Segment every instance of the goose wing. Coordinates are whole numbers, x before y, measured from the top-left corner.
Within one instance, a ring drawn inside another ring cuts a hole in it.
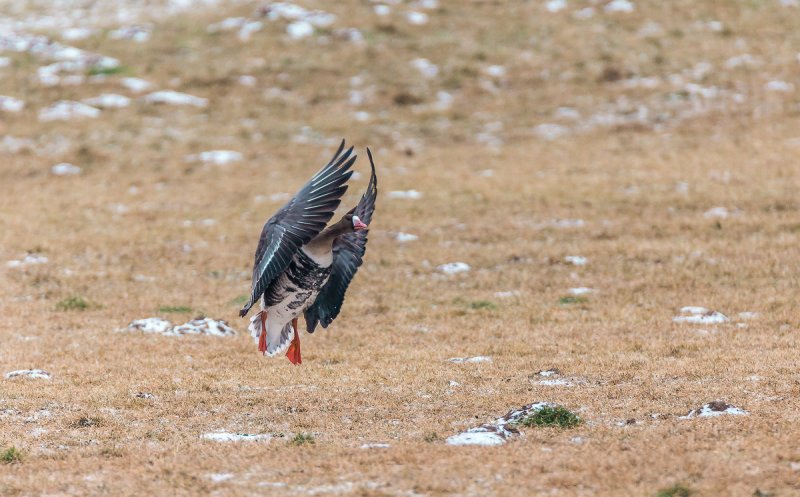
[[[252,282],[252,290],[248,301],[240,311],[240,316],[244,317],[263,294],[271,282],[286,269],[299,247],[306,243],[323,230],[339,205],[341,197],[347,189],[346,183],[352,174],[351,167],[356,159],[352,147],[343,152],[345,143],[344,139],[330,162],[317,173],[264,225],[256,251]]]
[[[361,265],[368,239],[368,228],[339,236],[335,241],[333,247],[333,259],[330,277],[321,290],[314,303],[304,314],[308,332],[312,334],[319,322],[325,329],[338,316],[345,297],[345,293],[356,272]],[[369,225],[374,211],[377,194],[377,181],[371,152],[367,148],[371,169],[371,177],[366,191],[355,208],[350,211],[362,220],[365,224]]]

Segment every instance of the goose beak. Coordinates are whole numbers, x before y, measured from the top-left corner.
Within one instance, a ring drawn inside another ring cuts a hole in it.
[[[362,222],[357,216],[353,216],[352,220],[353,222],[353,226],[355,231],[363,230],[368,228],[368,225]]]

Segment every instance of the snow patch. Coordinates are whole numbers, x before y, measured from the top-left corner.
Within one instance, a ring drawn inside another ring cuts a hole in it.
[[[83,100],[83,103],[93,106],[103,108],[122,108],[127,107],[130,103],[130,98],[118,94],[111,93],[107,94],[101,94],[101,95]]]
[[[5,373],[5,378],[10,379],[19,377],[23,378],[36,379],[51,379],[51,375],[49,372],[39,369],[29,369],[27,370],[20,370],[12,371]]]
[[[15,113],[20,112],[24,108],[25,104],[23,100],[8,96],[4,96],[0,95],[0,111],[10,112]]]
[[[414,199],[414,200],[422,198],[422,193],[416,190],[408,190],[404,191],[390,191],[387,196],[392,199]]]
[[[548,12],[555,13],[560,11],[566,8],[567,4],[566,0],[549,0],[545,3],[545,7]]]
[[[585,257],[581,256],[577,256],[569,255],[571,256],[566,256],[564,259],[566,262],[576,266],[583,266],[587,264],[588,264],[588,259]]]
[[[203,108],[208,105],[208,99],[199,97],[184,93],[171,90],[163,90],[161,91],[153,92],[144,97],[144,102],[153,104],[188,105]]]
[[[526,405],[519,409],[513,410],[509,412],[504,416],[495,420],[494,422],[486,423],[456,435],[447,438],[446,443],[450,445],[479,445],[484,446],[499,445],[505,443],[509,438],[520,435],[519,431],[514,425],[524,418],[546,407],[555,407],[555,404],[544,402],[540,402]]]
[[[243,160],[243,155],[239,152],[227,150],[212,150],[186,156],[185,160],[189,162],[199,161],[208,164],[221,165],[219,166],[225,165]]]
[[[51,174],[58,176],[66,176],[79,175],[82,171],[81,167],[68,163],[60,163],[51,167]]]
[[[123,26],[109,32],[108,34],[110,38],[120,40],[131,40],[141,44],[149,40],[152,32],[153,26],[149,24],[136,24],[138,25]]]
[[[406,14],[406,19],[410,24],[415,25],[423,25],[428,23],[429,19],[428,15],[426,13],[415,11],[411,11]]]
[[[289,24],[286,28],[286,33],[293,39],[300,39],[308,37],[313,35],[315,30],[314,26],[310,22],[304,21],[297,21]]]
[[[48,257],[35,253],[30,253],[25,255],[22,259],[18,260],[11,260],[6,263],[7,267],[12,268],[21,267],[30,265],[34,265],[43,264],[48,262]]]
[[[120,80],[120,83],[126,88],[131,91],[135,93],[140,93],[147,90],[152,87],[152,84],[144,79],[131,77],[125,77]]]
[[[228,480],[232,479],[235,475],[232,473],[211,473],[207,475],[210,480],[215,483],[219,483]]]
[[[402,232],[399,232],[395,234],[395,240],[399,243],[406,243],[418,240],[419,236],[411,234]]]
[[[539,385],[548,386],[560,386],[571,387],[575,385],[567,380],[555,378],[555,379],[542,380],[538,382]]]
[[[719,324],[729,321],[729,318],[725,315],[717,311],[713,311],[703,307],[695,306],[687,306],[680,309],[681,315],[673,318],[673,322],[680,323],[705,324]]]
[[[475,357],[457,358],[452,358],[448,359],[449,362],[457,364],[472,363],[477,363],[492,362],[491,357],[485,356],[473,356]]]
[[[235,335],[236,331],[230,327],[226,321],[207,318],[198,318],[178,326],[173,326],[172,323],[164,319],[155,317],[137,320],[130,323],[126,328],[119,331],[140,331],[146,333],[155,333],[167,336],[196,335],[231,336]]]
[[[533,131],[536,136],[548,141],[552,141],[565,135],[569,132],[568,128],[559,124],[547,123],[543,123],[535,127]]]
[[[499,291],[494,293],[494,296],[498,298],[508,298],[515,297],[520,295],[522,294],[518,291],[514,290],[515,291]]]
[[[769,82],[764,85],[764,89],[767,91],[780,92],[785,93],[789,93],[794,91],[794,84],[787,82],[778,80],[774,80]]]
[[[727,208],[717,206],[719,207],[714,207],[710,209],[704,213],[704,217],[708,219],[712,219],[716,218],[720,219],[724,219],[728,217],[737,211],[731,211]]]
[[[725,415],[748,415],[749,413],[742,409],[718,400],[706,404],[699,408],[690,411],[687,415],[678,417],[678,419],[689,419],[697,417],[713,417]]]
[[[245,441],[249,442],[256,441],[269,441],[273,436],[269,434],[253,434],[233,433],[222,431],[218,431],[216,432],[212,432],[201,435],[202,439],[218,442],[238,442]]]
[[[45,122],[61,120],[65,121],[82,118],[95,118],[99,116],[101,111],[98,109],[80,102],[63,100],[50,106],[40,110],[38,116],[40,121]]]
[[[83,27],[74,27],[72,28],[68,28],[61,31],[61,38],[68,41],[76,41],[85,39],[91,36],[95,32],[92,29]]]
[[[201,318],[192,320],[182,325],[173,328],[171,333],[179,335],[196,334],[220,336],[231,336],[237,334],[224,320],[216,320],[209,318]]]
[[[411,65],[422,74],[425,78],[430,79],[434,78],[438,75],[439,71],[438,66],[432,63],[427,59],[423,58],[418,58],[411,61]]]
[[[556,228],[564,229],[573,228],[580,228],[585,225],[585,221],[582,219],[555,219],[550,222],[550,225]]]
[[[569,289],[569,293],[576,296],[589,294],[594,292],[594,289],[586,287],[577,287],[575,288],[571,288]]]
[[[608,13],[615,13],[619,12],[626,13],[632,13],[635,9],[634,4],[628,0],[613,0],[604,6],[604,11]]]
[[[437,267],[438,270],[446,274],[456,274],[464,272],[468,272],[471,268],[469,265],[463,262],[454,262],[441,265]]]

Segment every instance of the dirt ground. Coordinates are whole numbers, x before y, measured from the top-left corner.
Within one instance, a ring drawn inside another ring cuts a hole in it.
[[[363,496],[681,496],[790,496],[800,494],[798,311],[800,236],[800,7],[791,1],[627,1],[433,2],[303,1],[300,6],[336,15],[287,18],[267,2],[0,2],[0,94],[22,100],[24,108],[0,101],[0,374],[28,368],[49,371],[51,379],[0,378],[0,475],[0,496],[358,495]],[[367,145],[375,152],[380,192],[364,263],[350,288],[342,313],[330,328],[302,337],[304,365],[260,357],[237,312],[249,290],[252,256],[262,223],[328,159],[343,136],[358,149],[357,172],[343,204],[355,205],[368,179]],[[445,439],[525,404],[546,401],[566,406],[585,421],[575,428],[528,428],[501,446],[451,446]],[[200,315],[225,320],[239,332],[235,337],[169,336],[116,331],[136,319],[159,316],[178,324]],[[49,120],[40,112],[60,100],[79,101],[112,92],[130,98],[122,108],[104,108],[94,117]],[[66,56],[18,42],[32,34],[118,60],[117,67],[78,63],[41,70]],[[726,315],[724,323],[674,322],[683,306],[700,306]],[[196,105],[148,104],[147,94],[170,89],[208,100]],[[690,411],[718,399],[749,414],[679,419]],[[239,151],[242,159],[228,164],[205,163],[197,154],[215,150]],[[272,435],[267,440],[219,442],[202,438],[214,432]],[[122,84],[132,76],[152,85],[139,93]],[[564,384],[541,384],[547,369],[557,369]],[[438,267],[458,261],[471,267],[451,275]],[[53,174],[59,162],[78,166],[78,174]],[[140,25],[140,42],[115,29]],[[490,361],[456,364],[448,359],[487,356]]]

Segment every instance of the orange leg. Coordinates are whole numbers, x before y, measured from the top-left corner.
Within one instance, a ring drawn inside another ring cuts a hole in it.
[[[292,320],[292,325],[294,329],[294,337],[292,342],[286,354],[287,358],[295,365],[300,365],[302,362],[301,357],[299,336],[298,319],[296,318]]]
[[[266,339],[266,326],[267,312],[262,310],[261,315],[261,332],[259,340],[258,347],[259,352],[263,354],[266,353],[267,348]]]

